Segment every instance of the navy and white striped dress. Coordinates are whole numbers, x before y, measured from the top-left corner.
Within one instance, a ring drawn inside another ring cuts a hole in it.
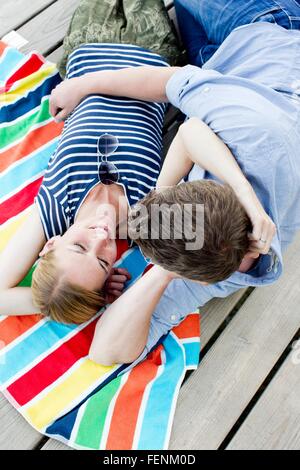
[[[99,183],[97,153],[97,140],[103,133],[115,134],[119,141],[119,146],[113,155],[108,156],[108,160],[116,165],[119,171],[119,182],[123,187],[130,206],[143,197],[155,186],[161,167],[162,129],[165,107],[163,103],[152,103],[125,98],[96,95],[89,95],[78,105],[67,120],[57,149],[51,158],[36,200],[47,239],[64,233],[73,223],[79,208],[90,191]],[[159,66],[169,66],[163,58],[138,46],[116,44],[89,44],[80,47],[70,55],[67,68],[67,78],[77,77],[93,71],[110,70],[144,65]]]

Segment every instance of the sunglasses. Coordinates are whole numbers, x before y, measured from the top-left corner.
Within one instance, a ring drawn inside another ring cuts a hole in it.
[[[119,172],[116,166],[112,163],[106,159],[115,152],[119,146],[119,142],[117,138],[113,135],[106,133],[99,137],[97,144],[98,175],[101,183],[108,185],[119,182]]]

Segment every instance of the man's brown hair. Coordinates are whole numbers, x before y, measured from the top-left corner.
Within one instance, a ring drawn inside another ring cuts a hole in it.
[[[151,191],[145,198],[138,202],[138,206],[142,205],[147,208],[148,236],[140,235],[136,229],[139,210],[132,209],[129,218],[129,232],[131,228],[136,233],[135,240],[145,256],[155,263],[170,271],[174,272],[188,279],[212,283],[218,282],[227,278],[238,269],[241,262],[249,247],[248,232],[251,228],[251,223],[245,211],[230,186],[219,184],[211,180],[203,180],[183,183],[173,187],[169,187]],[[171,206],[175,205],[193,204],[193,210],[192,215],[193,231],[196,227],[195,210],[197,204],[202,204],[204,212],[204,227],[201,227],[203,238],[203,245],[201,249],[186,249],[187,240],[183,232],[180,238],[172,237],[174,230],[174,219],[171,219],[171,236],[169,240],[164,239],[163,235],[164,227],[159,233],[159,237],[151,239],[151,208],[154,204]]]
[[[103,292],[96,292],[74,285],[63,278],[59,269],[54,250],[44,255],[40,260],[33,274],[32,283],[32,290],[33,302],[36,307],[40,309],[40,312],[55,321],[67,324],[73,323],[80,324],[89,320],[106,304]]]

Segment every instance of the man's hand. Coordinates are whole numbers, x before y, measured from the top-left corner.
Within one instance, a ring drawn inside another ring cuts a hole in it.
[[[131,279],[130,273],[124,268],[113,268],[107,280],[105,285],[106,297],[107,303],[111,304],[115,300],[120,297],[123,291],[126,282]]]
[[[51,114],[57,122],[64,121],[68,116],[80,102],[83,99],[84,95],[81,78],[79,77],[65,80],[54,88],[52,92],[50,97],[49,104]]]
[[[257,258],[261,254],[268,254],[272,240],[276,232],[276,226],[264,209],[251,186],[250,186],[236,193],[239,200],[246,211],[251,221],[253,228],[251,233],[249,233],[249,237],[250,243],[249,250],[245,257],[248,258]]]

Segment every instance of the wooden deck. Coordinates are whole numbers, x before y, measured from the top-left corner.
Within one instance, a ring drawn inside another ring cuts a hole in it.
[[[300,347],[297,356],[293,348],[300,335],[300,233],[285,255],[285,272],[279,282],[272,286],[241,291],[223,300],[213,300],[202,309],[202,360],[199,369],[190,374],[181,389],[177,406],[171,440],[170,449],[300,449]],[[55,62],[61,54],[61,44],[71,16],[80,0],[2,0],[0,7],[0,37],[14,29],[28,40],[22,51],[37,50]],[[34,430],[1,395],[0,400],[0,449],[15,449],[68,450],[69,448],[54,440],[46,438]],[[165,143],[167,147],[178,126],[178,114],[172,110],[166,121]],[[166,0],[171,18],[175,18],[174,9],[170,0]]]

